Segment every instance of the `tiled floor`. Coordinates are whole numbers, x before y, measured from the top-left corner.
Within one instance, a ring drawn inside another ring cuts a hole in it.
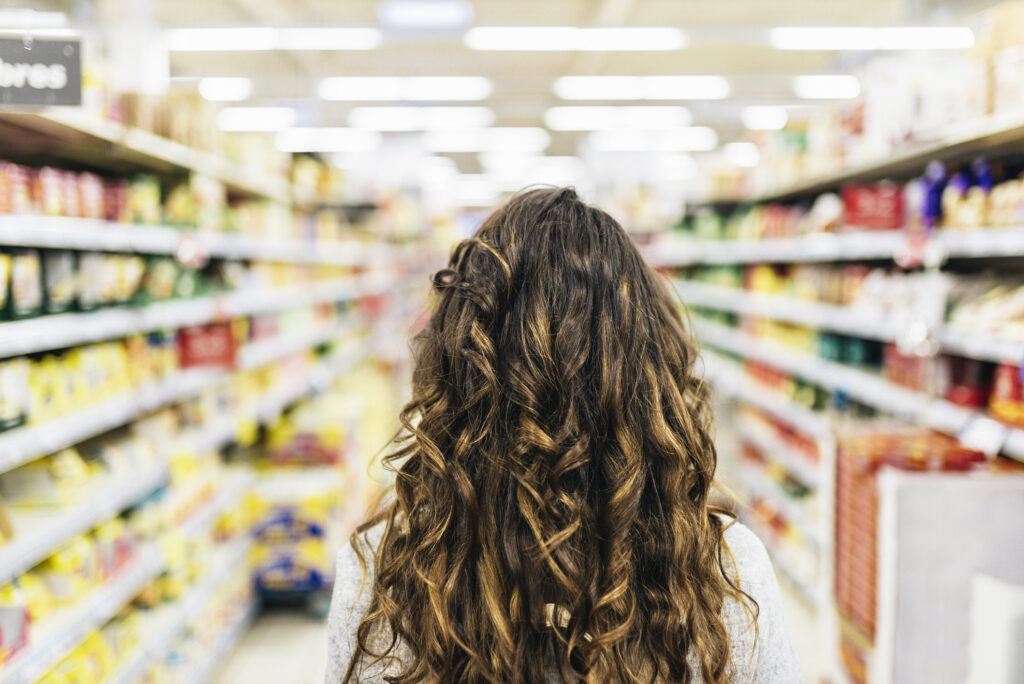
[[[325,624],[322,619],[316,618],[298,609],[275,609],[261,614],[219,673],[213,684],[319,684],[323,682],[326,663],[326,647]]]
[[[276,609],[262,614],[220,672],[214,684],[318,684],[322,682],[326,661],[326,646],[325,627],[322,621],[298,610]],[[818,640],[818,631],[812,613],[798,597],[783,584],[783,596],[787,613],[787,618],[807,680],[811,683],[813,673],[817,671],[821,649]]]

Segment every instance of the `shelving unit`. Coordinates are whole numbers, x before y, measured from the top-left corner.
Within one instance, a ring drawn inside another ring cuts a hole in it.
[[[696,240],[667,236],[648,245],[644,251],[654,265],[665,268],[707,264],[844,262],[882,260],[890,261],[907,249],[909,237],[901,231],[862,231],[780,238],[725,240]],[[1017,257],[1024,254],[1024,227],[1002,228],[991,227],[971,230],[939,230],[930,237],[939,253],[947,258],[968,259]]]
[[[751,293],[744,290],[677,280],[676,288],[685,303],[689,306],[728,311],[742,315],[767,318],[851,336],[890,342],[898,341],[900,331],[895,324],[870,314],[866,314],[854,308],[835,306],[791,298]],[[1024,356],[1024,342],[1007,341],[969,333],[948,327],[940,331],[939,339],[943,350],[949,353],[997,363],[1019,363]]]
[[[227,233],[205,233],[165,226],[132,225],[84,218],[33,216],[0,216],[0,242],[6,246],[173,255],[186,243],[208,257],[341,266],[363,265],[389,256],[393,248],[367,245],[359,242],[320,242],[263,238]]]
[[[194,622],[222,584],[239,566],[245,563],[251,547],[251,539],[243,538],[219,550],[207,573],[180,599],[172,604],[160,608],[145,616],[143,620],[141,644],[126,657],[117,671],[105,680],[102,684],[135,684],[140,681],[151,664],[166,659],[176,639],[188,626]]]
[[[0,667],[0,684],[32,684],[58,662],[88,634],[108,621],[165,568],[166,562],[158,542],[150,542],[137,550],[128,567],[91,592],[84,600],[48,619],[34,637],[31,645],[9,662]],[[182,526],[185,536],[194,536],[204,533],[220,513],[237,502],[252,476],[240,472],[221,495],[216,496]],[[238,554],[238,562],[244,561],[244,554]]]
[[[770,342],[765,342],[737,330],[710,321],[698,320],[695,325],[703,341],[717,348],[770,365],[831,390],[839,390],[864,403],[958,438],[971,440],[967,445],[973,448],[978,446],[968,430],[978,431],[984,427],[986,444],[998,442],[998,451],[1015,458],[1024,460],[1024,430],[999,423],[977,411],[957,406],[945,400],[932,398],[921,393],[901,387],[867,372],[798,352]],[[992,431],[1000,431],[1000,435],[992,436]]]
[[[145,131],[74,111],[50,108],[32,112],[0,111],[0,136],[19,136],[33,142],[35,148],[42,146],[48,154],[118,173],[142,170],[161,173],[199,173],[219,180],[233,193],[245,196],[264,197],[285,203],[290,203],[290,186],[284,178],[268,178],[266,171],[231,162]],[[8,144],[12,144],[19,138],[8,138]]]
[[[1019,115],[992,116],[979,124],[967,125],[945,131],[942,137],[934,142],[921,144],[904,151],[898,151],[876,161],[867,162],[758,194],[750,198],[718,198],[716,202],[755,203],[792,201],[832,190],[846,183],[904,179],[908,179],[921,174],[928,163],[934,160],[949,162],[967,160],[982,154],[997,152],[1003,154],[1024,151],[1024,122]]]

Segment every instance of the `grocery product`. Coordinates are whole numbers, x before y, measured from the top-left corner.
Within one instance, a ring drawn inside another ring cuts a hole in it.
[[[43,289],[41,272],[42,268],[38,250],[13,250],[11,254],[11,270],[9,304],[8,311],[10,316],[14,318],[23,318],[38,315],[43,310]]]

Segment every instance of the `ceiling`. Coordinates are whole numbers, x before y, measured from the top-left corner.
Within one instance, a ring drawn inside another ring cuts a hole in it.
[[[171,52],[170,67],[173,88],[195,88],[198,77],[231,76],[252,78],[253,94],[243,105],[286,105],[298,110],[301,126],[345,126],[351,109],[366,102],[325,102],[316,97],[319,80],[331,76],[484,76],[493,83],[493,92],[483,104],[495,110],[497,126],[544,126],[543,113],[557,104],[631,104],[608,101],[565,102],[554,95],[554,80],[566,75],[718,75],[728,78],[731,91],[728,99],[696,101],[646,101],[641,104],[684,105],[691,111],[694,125],[714,127],[722,144],[745,137],[739,114],[745,106],[759,104],[797,105],[792,77],[805,74],[844,73],[868,55],[825,51],[782,51],[770,46],[768,29],[781,26],[879,26],[959,23],[994,0],[472,0],[475,26],[675,27],[686,30],[689,45],[679,50],[640,52],[566,52],[476,51],[464,44],[464,30],[384,30],[379,48],[359,51]],[[158,29],[236,26],[300,27],[379,27],[377,0],[24,0],[13,5],[66,11],[78,26],[100,28],[132,20]],[[553,132],[547,155],[576,155],[583,133]]]

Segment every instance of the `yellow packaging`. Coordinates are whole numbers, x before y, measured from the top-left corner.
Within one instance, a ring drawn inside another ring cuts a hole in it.
[[[17,581],[26,602],[26,607],[32,621],[36,622],[44,618],[56,609],[56,603],[45,581],[35,571],[29,571],[20,576]]]
[[[54,554],[40,565],[40,572],[55,600],[62,604],[73,604],[82,598],[95,584],[97,577],[97,560],[94,546],[87,537],[80,536]]]

